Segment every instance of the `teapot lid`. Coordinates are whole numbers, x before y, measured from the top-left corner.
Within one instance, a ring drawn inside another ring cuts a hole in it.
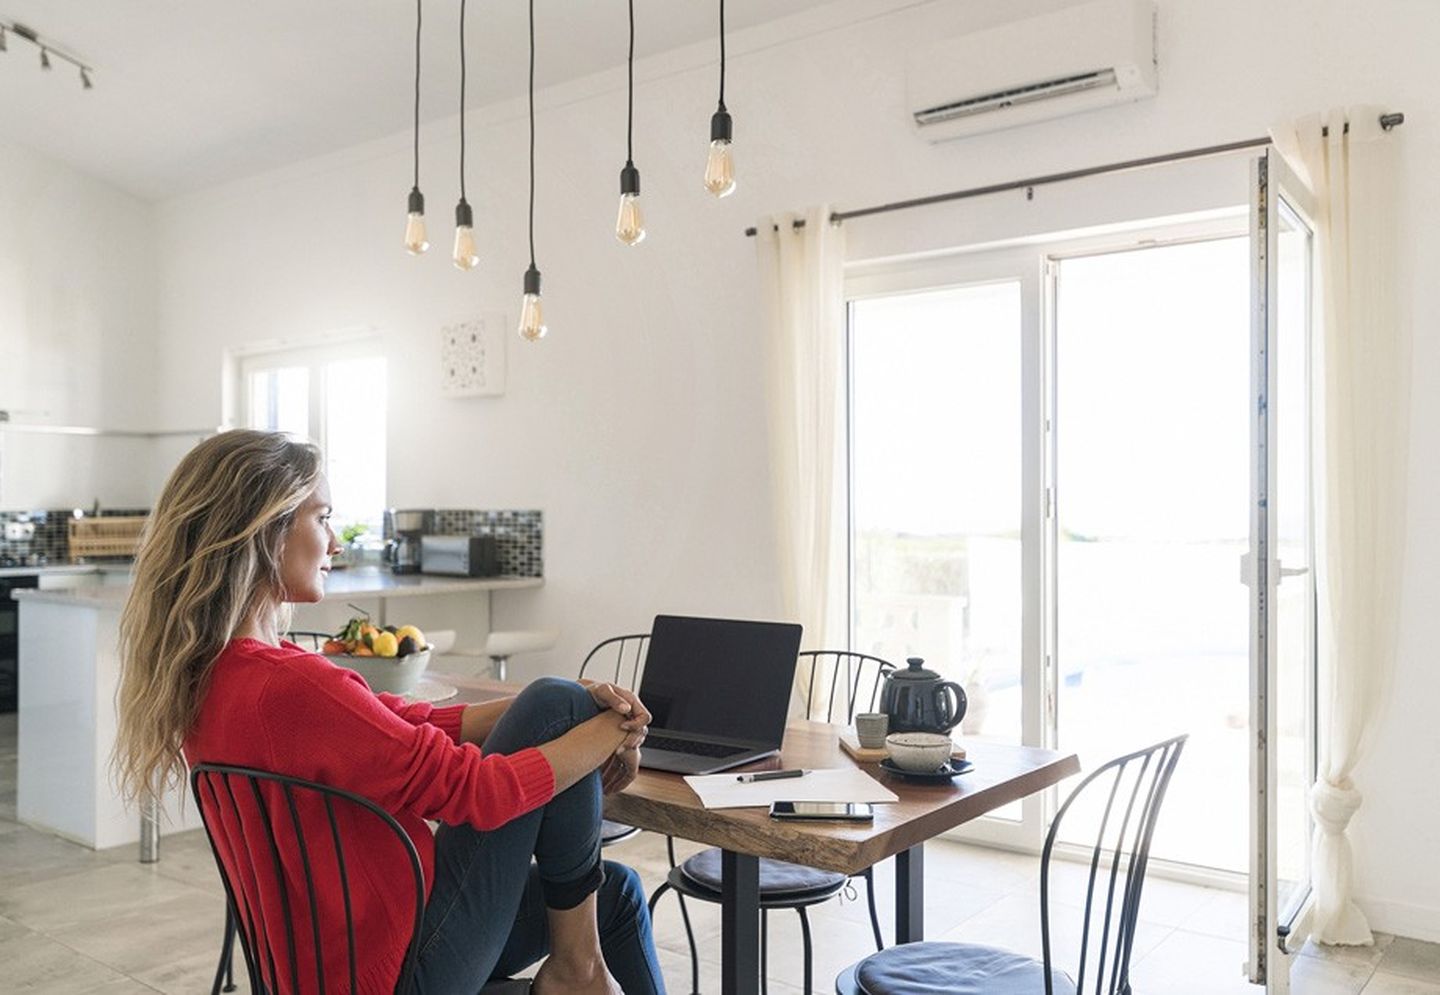
[[[908,657],[907,661],[908,667],[904,669],[896,669],[889,674],[890,679],[905,681],[938,681],[942,679],[940,675],[923,667],[924,659],[919,657]]]

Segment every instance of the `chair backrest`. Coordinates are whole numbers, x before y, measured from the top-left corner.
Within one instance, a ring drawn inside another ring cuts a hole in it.
[[[409,862],[412,880],[413,921],[406,954],[396,986],[396,993],[410,992],[424,908],[424,880],[419,856],[409,835],[390,814],[363,797],[325,785],[255,769],[201,763],[192,768],[190,781],[242,941],[252,991],[275,994],[356,990],[356,940],[351,895],[358,857],[353,849],[347,865],[346,838],[361,831],[393,838]],[[302,824],[322,828],[321,839],[308,839]],[[334,974],[337,967],[348,968],[348,988]],[[345,950],[336,950],[343,916]],[[397,900],[403,900],[403,881],[396,881]],[[315,974],[315,988],[310,989],[310,970]]]
[[[881,658],[863,653],[843,650],[812,650],[800,652],[797,673],[807,683],[803,698],[806,710],[805,718],[833,722],[851,723],[857,711],[874,711],[885,673],[895,670],[895,665]]]
[[[644,668],[650,637],[648,633],[612,637],[604,640],[591,649],[581,664],[578,677],[606,681],[628,689],[638,688]]]
[[[329,633],[307,630],[290,630],[283,635],[285,639],[300,646],[309,648],[317,653],[321,650],[325,642],[334,637]]]
[[[1075,806],[1096,806],[1089,814],[1098,820],[1096,839],[1090,853],[1076,985],[1077,994],[1092,991],[1098,995],[1128,995],[1130,958],[1152,837],[1166,790],[1188,736],[1181,735],[1109,761],[1083,779],[1064,802],[1049,829],[1042,854],[1040,886],[1041,923],[1046,995],[1053,995],[1053,964],[1049,917],[1051,858],[1062,822]]]

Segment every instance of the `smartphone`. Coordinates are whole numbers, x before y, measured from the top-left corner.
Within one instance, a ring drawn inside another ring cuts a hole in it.
[[[776,801],[771,804],[769,816],[775,819],[862,822],[873,821],[873,809],[870,803],[861,803],[796,801]]]

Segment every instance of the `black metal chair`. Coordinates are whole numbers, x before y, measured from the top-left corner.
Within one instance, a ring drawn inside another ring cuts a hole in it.
[[[610,637],[593,647],[582,662],[577,677],[599,679],[629,689],[638,687],[639,676],[643,669],[650,633]],[[606,819],[602,821],[601,846],[611,846],[637,836],[641,830],[636,827]]]
[[[868,957],[842,972],[836,981],[836,995],[859,995],[870,992],[926,991],[944,995],[1071,995],[1092,990],[1096,995],[1130,995],[1129,967],[1152,836],[1168,784],[1188,736],[1182,735],[1110,761],[1083,779],[1062,805],[1049,830],[1041,857],[1040,910],[1043,961],[996,947],[951,942],[920,942],[893,947]],[[1096,841],[1090,853],[1077,973],[1074,979],[1057,967],[1052,955],[1050,920],[1050,875],[1052,855],[1062,820],[1083,795],[1087,802],[1104,798]]]
[[[881,658],[857,652],[834,650],[801,651],[798,658],[810,666],[804,698],[805,718],[850,724],[857,711],[873,710],[884,675],[895,666]],[[851,878],[844,874],[763,857],[759,862],[759,886],[761,917],[761,988],[764,992],[768,941],[768,912],[772,909],[792,909],[799,916],[804,954],[804,991],[812,990],[812,941],[806,908],[835,897],[848,887]],[[709,848],[676,865],[673,841],[667,839],[671,868],[667,878],[649,898],[652,914],[657,900],[668,890],[674,890],[683,907],[684,897],[721,904],[721,850]],[[861,876],[865,879],[870,918],[877,951],[885,949],[877,912],[872,868],[866,868]],[[685,922],[692,960],[692,991],[698,994],[698,957],[687,914]],[[828,681],[819,680],[828,673]]]
[[[321,650],[325,642],[332,638],[334,634],[309,630],[290,630],[283,635],[285,639],[304,648],[309,648],[318,654]]]
[[[409,866],[412,884],[406,905],[414,904],[407,950],[395,989],[397,995],[411,993],[425,900],[423,874],[418,853],[409,835],[391,815],[364,797],[322,784],[250,768],[202,763],[191,769],[190,783],[227,895],[227,915],[222,953],[212,991],[234,991],[230,954],[236,934],[240,938],[252,992],[277,994],[307,991],[301,981],[296,937],[303,944],[308,933],[313,952],[316,992],[356,991],[356,951],[350,892],[355,855],[347,853],[338,813],[349,828],[368,823],[388,829]],[[338,958],[326,956],[324,936],[338,933],[321,922],[316,876],[333,868],[339,889],[338,912],[343,913],[348,987],[340,979],[326,976],[327,962],[333,967]],[[305,839],[300,812],[323,813],[330,829],[318,843]],[[279,894],[284,922],[267,922],[258,893],[263,888]],[[286,867],[277,841],[293,842],[300,856],[300,867]],[[499,995],[515,982],[500,982],[484,986],[483,992]],[[244,830],[265,835],[260,843],[244,838]],[[229,856],[236,877],[228,873],[221,849]],[[297,891],[296,879],[304,880],[304,893]]]

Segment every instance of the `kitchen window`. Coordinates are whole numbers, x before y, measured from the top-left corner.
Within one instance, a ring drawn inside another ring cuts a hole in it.
[[[364,339],[317,346],[278,349],[241,355],[236,362],[242,423],[251,428],[284,432],[316,442],[324,451],[334,510],[332,517],[338,534],[346,526],[364,526],[371,534],[378,535],[386,502],[386,362],[377,339]]]

